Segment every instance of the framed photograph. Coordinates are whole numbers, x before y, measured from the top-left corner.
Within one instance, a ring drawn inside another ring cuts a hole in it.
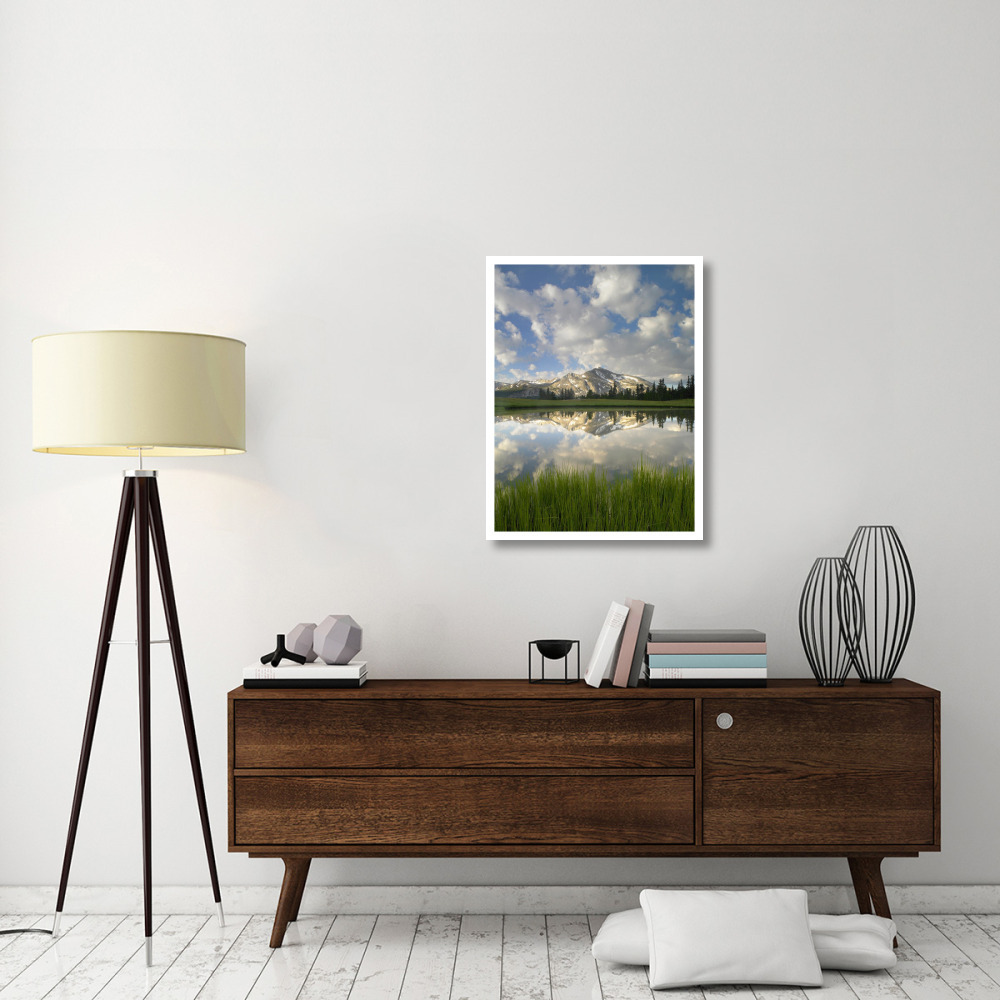
[[[500,540],[702,540],[703,532],[702,257],[498,257],[487,257],[488,350],[487,537]]]

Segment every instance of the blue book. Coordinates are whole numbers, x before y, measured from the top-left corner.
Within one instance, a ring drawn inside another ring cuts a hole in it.
[[[650,674],[656,669],[681,669],[700,668],[723,669],[737,671],[749,668],[766,669],[766,654],[650,654],[648,658]]]
[[[649,688],[727,688],[766,687],[768,682],[762,678],[745,679],[740,678],[734,679],[684,679],[662,678],[650,677],[648,682]]]

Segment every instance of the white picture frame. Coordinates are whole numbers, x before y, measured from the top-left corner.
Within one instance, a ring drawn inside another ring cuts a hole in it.
[[[487,309],[486,536],[493,541],[565,540],[702,541],[704,500],[703,256],[501,256],[486,257]]]

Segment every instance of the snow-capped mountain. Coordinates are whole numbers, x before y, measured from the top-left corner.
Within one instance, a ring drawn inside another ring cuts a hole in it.
[[[523,380],[513,383],[495,382],[495,391],[501,391],[508,396],[527,398],[538,397],[543,388],[559,394],[568,389],[575,397],[585,397],[588,391],[592,390],[597,395],[607,395],[613,387],[619,392],[625,389],[634,390],[641,386],[648,389],[655,387],[652,382],[639,376],[617,373],[603,367],[598,367],[582,373],[570,373],[553,380],[541,380],[537,381]]]

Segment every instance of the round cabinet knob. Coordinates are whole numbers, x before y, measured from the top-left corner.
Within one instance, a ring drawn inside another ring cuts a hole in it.
[[[728,713],[724,712],[718,715],[716,721],[719,728],[723,730],[727,730],[732,727],[734,720],[732,716]]]

